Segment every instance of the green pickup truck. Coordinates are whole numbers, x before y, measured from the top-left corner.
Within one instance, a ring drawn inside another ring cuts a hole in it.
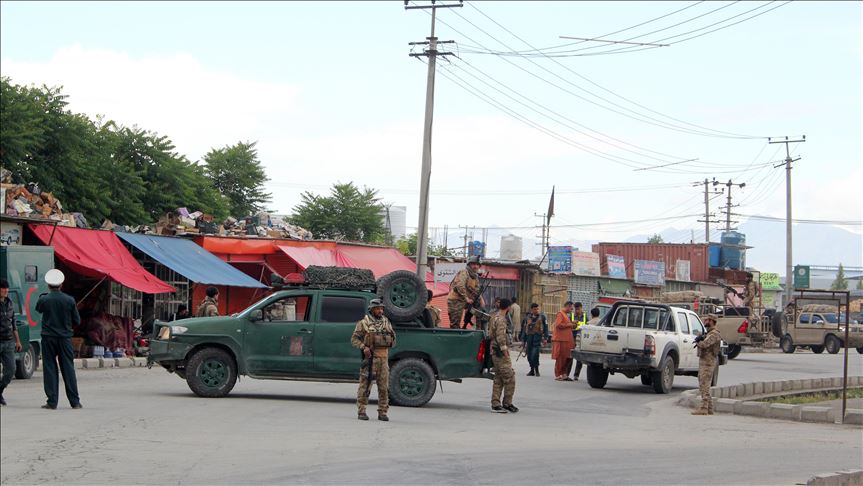
[[[167,323],[156,321],[148,359],[185,379],[193,393],[205,397],[224,397],[232,390],[239,374],[261,379],[334,382],[357,382],[361,363],[361,352],[349,343],[356,324],[365,314],[369,300],[379,297],[372,291],[301,288],[277,291],[234,316],[188,319]],[[390,352],[390,401],[397,405],[418,407],[427,403],[435,393],[438,380],[458,381],[467,377],[482,377],[488,365],[483,331],[431,328],[422,312],[410,321],[391,320],[396,331],[397,344]],[[388,302],[384,293],[386,303],[398,302],[399,296],[392,296]]]

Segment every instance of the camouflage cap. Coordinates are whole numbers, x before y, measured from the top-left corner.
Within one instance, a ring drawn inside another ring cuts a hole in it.
[[[716,314],[712,313],[708,314],[703,318],[706,320],[711,319],[709,320],[713,320],[713,322],[718,322],[718,317]]]
[[[372,310],[373,308],[380,307],[384,307],[383,301],[380,299],[373,299],[369,302],[368,306],[368,310]]]

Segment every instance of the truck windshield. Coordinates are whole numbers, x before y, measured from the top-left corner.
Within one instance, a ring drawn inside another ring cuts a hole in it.
[[[834,313],[825,313],[819,315],[825,321],[828,323],[838,323],[839,321],[837,315]]]

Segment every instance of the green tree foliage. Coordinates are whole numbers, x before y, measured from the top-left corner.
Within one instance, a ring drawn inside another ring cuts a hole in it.
[[[327,239],[370,242],[381,242],[385,234],[385,226],[380,212],[382,207],[376,190],[368,188],[359,189],[351,183],[344,184],[338,183],[333,185],[329,196],[319,196],[305,191],[301,196],[302,202],[293,209],[292,223],[310,230],[316,238]]]
[[[205,170],[216,189],[228,199],[230,213],[239,217],[257,213],[264,209],[264,205],[271,201],[271,194],[264,192],[263,185],[268,179],[258,157],[254,142],[239,142],[234,145],[212,150],[204,156]]]
[[[398,250],[403,254],[407,256],[413,256],[417,255],[417,241],[418,237],[416,233],[412,233],[405,238],[398,240],[395,245]],[[429,242],[428,253],[429,256],[453,256],[452,252],[444,245],[437,245]]]
[[[848,290],[848,281],[845,275],[844,269],[842,263],[840,263],[838,269],[837,275],[835,279],[831,285],[831,290]]]
[[[856,287],[857,290],[863,290],[863,279],[859,279],[861,280],[858,280],[858,283]]]
[[[12,172],[15,183],[37,182],[43,190],[52,192],[62,202],[64,212],[81,212],[91,224],[98,225],[105,217],[119,224],[133,225],[154,222],[165,213],[182,206],[212,214],[218,218],[227,217],[229,205],[201,166],[176,153],[174,145],[167,137],[135,127],[130,128],[119,126],[112,121],[94,120],[68,110],[66,96],[61,93],[61,88],[38,87],[15,85],[6,77],[0,79],[0,164]]]
[[[664,243],[662,236],[658,234],[655,234],[648,238],[647,243],[652,244],[659,244]]]

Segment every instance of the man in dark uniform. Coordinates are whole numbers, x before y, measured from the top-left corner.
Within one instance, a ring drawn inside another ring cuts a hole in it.
[[[21,351],[22,347],[15,322],[15,315],[13,303],[8,297],[9,290],[9,283],[4,279],[0,281],[0,361],[2,361],[2,377],[0,377],[0,406],[6,406],[6,402],[3,396],[5,389],[10,383],[14,375],[16,367],[15,353]]]
[[[62,373],[67,397],[72,409],[81,409],[74,366],[73,348],[71,343],[72,329],[80,323],[80,319],[75,300],[60,290],[65,277],[61,271],[53,269],[46,273],[45,280],[50,289],[49,293],[40,297],[35,309],[42,315],[42,344],[44,388],[47,398],[47,402],[42,409],[57,409],[59,380],[58,369]]]

